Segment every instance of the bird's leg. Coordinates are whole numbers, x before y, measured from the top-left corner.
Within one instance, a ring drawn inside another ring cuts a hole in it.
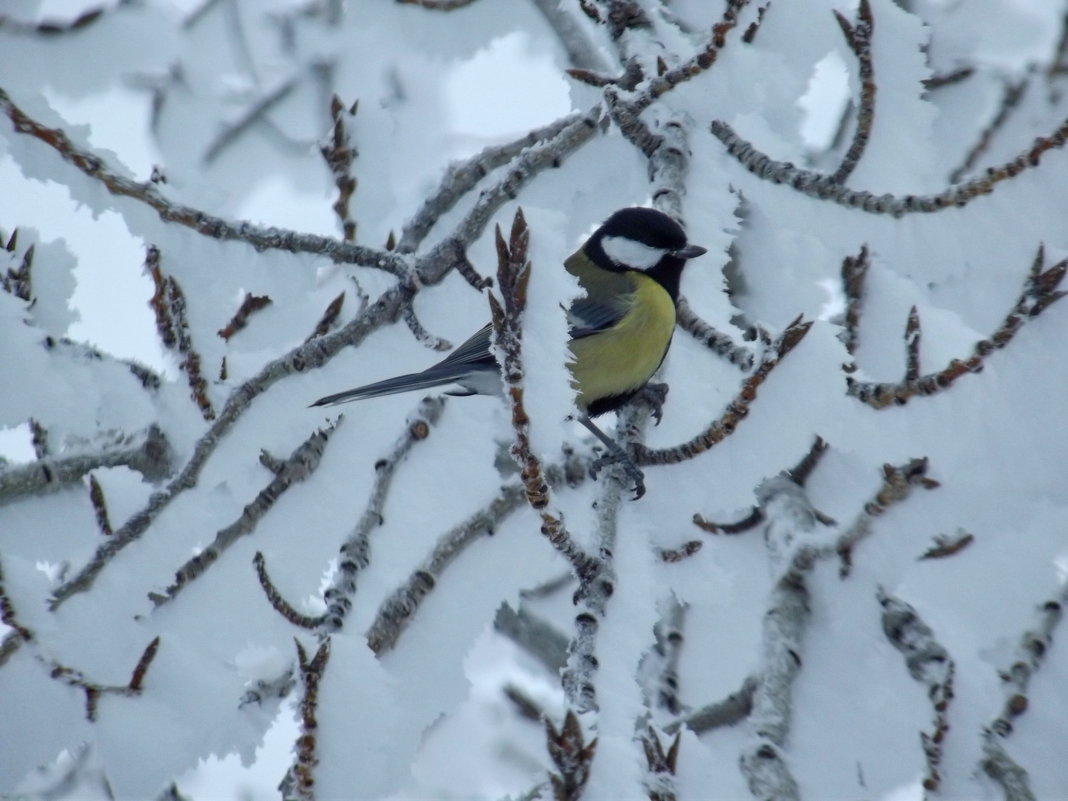
[[[641,389],[638,394],[642,401],[649,405],[656,425],[659,425],[662,419],[663,411],[663,405],[666,400],[669,388],[668,384],[663,382],[655,383],[649,382]]]
[[[620,445],[610,438],[594,424],[587,414],[583,414],[574,418],[579,422],[606,446],[608,453],[595,461],[590,470],[595,477],[599,470],[609,464],[615,463],[619,464],[627,475],[634,483],[634,500],[641,498],[645,493],[644,474]]]

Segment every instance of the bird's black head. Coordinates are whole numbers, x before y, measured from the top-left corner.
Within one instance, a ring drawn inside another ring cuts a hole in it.
[[[642,207],[628,207],[615,212],[599,227],[583,247],[586,256],[603,269],[615,272],[634,270],[644,272],[662,284],[673,298],[677,298],[681,272],[687,260],[706,253],[706,248],[688,244],[686,234],[681,225],[668,215],[654,209]]]

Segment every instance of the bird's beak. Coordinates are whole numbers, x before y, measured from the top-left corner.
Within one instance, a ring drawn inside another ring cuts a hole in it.
[[[673,255],[679,258],[686,259],[691,259],[702,255],[706,253],[707,249],[701,246],[692,244],[689,244],[684,247],[673,252]]]

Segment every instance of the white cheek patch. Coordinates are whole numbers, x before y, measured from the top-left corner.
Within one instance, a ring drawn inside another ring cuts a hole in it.
[[[601,241],[602,248],[607,256],[618,265],[643,270],[653,267],[668,253],[664,250],[652,247],[628,238],[616,236],[606,236]]]

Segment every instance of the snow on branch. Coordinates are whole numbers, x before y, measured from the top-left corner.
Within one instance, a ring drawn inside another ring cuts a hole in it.
[[[886,592],[880,587],[877,593],[877,599],[883,608],[882,627],[891,644],[905,656],[907,669],[912,677],[925,685],[934,714],[931,732],[921,731],[920,738],[925,756],[927,771],[922,783],[926,792],[937,792],[941,784],[941,776],[938,769],[942,759],[944,738],[949,730],[948,713],[949,705],[954,696],[953,686],[955,670],[954,662],[944,647],[939,643],[931,629],[912,606]]]
[[[92,470],[109,467],[125,466],[140,473],[149,481],[156,481],[171,473],[171,450],[164,433],[154,424],[145,429],[132,434],[107,433],[92,442],[78,443],[69,448],[71,452],[61,457],[46,458],[19,467],[0,467],[0,505],[25,496],[51,492],[79,482]]]
[[[860,83],[860,99],[853,139],[839,166],[831,178],[836,183],[844,185],[859,162],[870,137],[875,115],[875,100],[877,88],[874,78],[871,44],[874,27],[874,20],[869,0],[860,0],[856,22],[851,22],[840,12],[834,12],[847,43],[857,59]]]
[[[492,171],[513,161],[529,148],[546,144],[560,151],[561,157],[571,148],[580,146],[585,139],[564,134],[574,132],[573,125],[595,127],[600,115],[599,109],[595,107],[586,113],[572,113],[540,128],[535,129],[505,144],[488,146],[465,161],[450,164],[435,191],[429,194],[418,210],[403,228],[396,250],[400,253],[412,253],[420,246],[441,216],[453,208],[460,199],[470,192]]]
[[[898,218],[915,212],[930,213],[966,205],[977,198],[992,193],[999,184],[1039,165],[1042,156],[1048,151],[1062,148],[1068,139],[1068,122],[1064,123],[1048,136],[1036,138],[1030,148],[1003,165],[988,168],[983,176],[951,187],[936,195],[908,195],[900,197],[888,193],[879,195],[863,190],[851,190],[835,182],[833,175],[800,168],[789,162],[778,161],[761,152],[740,136],[724,121],[714,120],[709,129],[724,145],[728,153],[750,172],[763,180],[786,185],[801,193],[819,200],[829,200],[840,205],[874,214],[888,214]]]
[[[1035,797],[1030,790],[1027,772],[1010,757],[1002,743],[1013,733],[1015,719],[1026,712],[1030,704],[1027,693],[1032,676],[1045,659],[1052,644],[1052,634],[1063,618],[1064,605],[1068,602],[1068,584],[1063,584],[1057,596],[1039,607],[1037,625],[1023,634],[1017,647],[1014,660],[1009,668],[999,673],[1005,692],[1005,701],[1000,713],[983,732],[983,757],[980,766],[987,775],[1001,786],[1007,801],[1034,801]]]
[[[132,0],[121,0],[116,5],[105,7],[95,7],[87,9],[74,18],[68,21],[52,21],[46,20],[34,23],[21,21],[5,15],[0,15],[0,31],[6,31],[21,35],[34,35],[49,39],[64,35],[80,33],[105,17],[107,13],[119,11],[125,7],[132,7],[136,5]]]
[[[230,547],[241,537],[252,533],[260,521],[287,490],[308,478],[318,466],[328,441],[343,418],[339,418],[337,423],[322,429],[318,429],[273,471],[273,477],[266,487],[258,493],[255,499],[244,507],[240,516],[233,523],[218,531],[212,543],[189,560],[176,571],[174,583],[168,586],[163,593],[150,592],[149,597],[157,607],[173,600],[189,583],[202,575]]]
[[[781,361],[806,335],[812,324],[804,321],[799,317],[789,325],[765,352],[753,373],[744,381],[741,389],[720,417],[712,421],[706,429],[688,441],[672,447],[660,449],[652,449],[642,445],[635,445],[635,457],[638,465],[670,464],[688,460],[706,451],[728,437],[749,413],[749,408],[756,398],[758,389],[770,373]]]
[[[94,723],[98,717],[98,704],[101,697],[107,695],[133,697],[141,695],[148,670],[156,656],[160,643],[159,635],[149,642],[132,670],[129,681],[122,685],[105,684],[89,679],[83,672],[45,654],[35,633],[18,619],[13,603],[6,589],[2,565],[0,563],[0,621],[10,629],[0,645],[0,666],[4,665],[13,654],[25,643],[34,648],[33,659],[45,669],[49,678],[68,686],[82,690],[85,696],[85,718]]]
[[[558,731],[549,720],[545,720],[545,726],[550,757],[557,771],[549,774],[555,801],[580,801],[585,784],[588,780],[597,743],[596,737],[587,743],[580,723],[574,711],[568,710],[563,724]]]
[[[285,801],[314,801],[316,797],[314,770],[318,763],[317,750],[318,723],[317,719],[318,699],[318,690],[330,657],[330,639],[326,638],[319,646],[314,656],[310,660],[300,640],[295,640],[301,679],[304,689],[300,705],[300,716],[301,732],[296,741],[294,763],[288,771],[279,788]]]
[[[356,237],[357,223],[351,216],[349,206],[357,185],[357,180],[352,174],[351,169],[359,150],[352,141],[351,133],[346,123],[346,118],[350,123],[354,121],[358,108],[358,100],[346,109],[336,94],[331,98],[330,109],[333,126],[330,143],[321,147],[320,152],[332,172],[338,192],[338,197],[332,207],[342,227],[343,239],[347,242],[355,242]]]
[[[246,292],[243,300],[235,314],[227,324],[216,333],[223,339],[228,341],[239,331],[247,326],[249,317],[256,312],[270,305],[274,301],[268,296],[259,296]]]
[[[489,294],[496,348],[511,412],[515,439],[511,449],[512,456],[518,466],[528,502],[542,520],[542,533],[559,553],[566,558],[579,578],[596,571],[596,562],[575,543],[563,522],[562,515],[550,508],[550,491],[539,458],[532,452],[529,435],[530,420],[524,407],[523,368],[521,353],[521,317],[525,307],[527,286],[530,274],[530,264],[527,255],[530,234],[521,210],[516,211],[508,242],[504,238],[498,226],[496,233],[498,264],[497,278],[501,299]]]
[[[1025,93],[1028,83],[1026,79],[1016,81],[1010,81],[1005,84],[1002,97],[996,113],[989,123],[980,133],[976,142],[969,150],[962,163],[949,173],[949,182],[955,184],[960,182],[973,167],[987,150],[997,132],[1002,129],[1009,120],[1012,112],[1018,107]]]
[[[392,649],[417,612],[425,597],[433,590],[444,571],[466,549],[488,534],[492,534],[495,527],[523,505],[526,500],[526,487],[521,481],[514,481],[501,488],[497,494],[488,504],[442,535],[430,554],[420,562],[401,586],[388,595],[381,605],[374,620],[366,633],[369,647],[377,656]],[[549,487],[576,486],[587,480],[591,461],[589,456],[570,453],[564,463],[543,468]]]
[[[848,394],[878,410],[893,405],[902,405],[912,398],[929,396],[949,388],[960,377],[968,373],[979,373],[983,368],[986,358],[996,350],[1006,348],[1025,323],[1037,317],[1049,306],[1065,295],[1066,291],[1057,289],[1068,270],[1068,258],[1045,269],[1044,247],[1040,245],[1020,296],[996,331],[988,338],[975,343],[972,356],[965,360],[952,359],[946,367],[934,373],[920,374],[919,347],[921,335],[920,322],[916,306],[912,307],[905,328],[906,366],[903,381],[896,383],[881,383],[860,381],[850,376],[846,376]],[[851,287],[859,293],[861,285],[854,274],[853,282],[846,278],[847,293],[851,302],[851,312],[856,308],[852,302]],[[849,342],[855,342],[856,336],[854,327]]]
[[[746,347],[736,344],[730,336],[719,331],[699,317],[684,297],[680,297],[677,306],[677,325],[715,353],[743,371],[751,370],[754,363],[754,354]]]
[[[397,439],[386,455],[375,462],[375,480],[364,512],[340,548],[340,557],[336,573],[324,596],[327,607],[319,627],[320,636],[339,630],[351,606],[356,590],[357,573],[368,566],[370,559],[370,533],[384,522],[382,511],[396,471],[414,446],[427,439],[444,410],[445,399],[441,396],[424,398],[408,421],[405,430]]]
[[[155,288],[150,304],[156,316],[157,328],[164,346],[177,352],[181,357],[179,368],[187,375],[192,397],[206,422],[215,419],[216,412],[207,393],[208,385],[201,371],[202,358],[193,345],[188,317],[186,312],[187,302],[184,291],[174,276],[165,274],[160,265],[161,254],[159,248],[154,245],[148,245],[145,266],[151,277]]]
[[[48,127],[36,121],[17,106],[5,90],[0,87],[0,113],[8,117],[17,133],[29,135],[56,151],[59,156],[89,177],[98,181],[113,195],[132,198],[153,208],[162,220],[189,228],[205,236],[226,241],[244,241],[258,251],[275,249],[295,253],[307,253],[327,257],[338,263],[345,263],[374,267],[398,276],[406,276],[410,269],[407,260],[398,254],[359,246],[329,237],[270,227],[257,226],[247,222],[233,222],[167,199],[152,182],[139,183],[121,175],[101,157],[74,144],[62,129]]]

